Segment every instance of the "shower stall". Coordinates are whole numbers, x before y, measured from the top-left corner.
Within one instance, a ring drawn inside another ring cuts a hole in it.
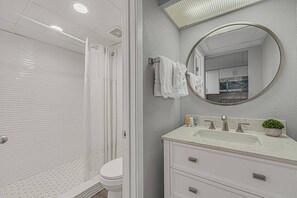
[[[88,39],[77,38],[70,33],[60,32],[41,22],[36,18],[30,18],[18,13],[5,11],[7,13],[16,16],[25,24],[29,23],[34,25],[35,30],[39,28],[47,31],[56,38],[62,38],[85,49],[82,51],[74,50],[56,43],[49,37],[47,42],[46,35],[39,33],[28,36],[31,29],[20,25],[15,27],[17,31],[5,27],[0,17],[0,147],[0,198],[14,198],[19,197],[26,198],[49,197],[91,197],[102,189],[98,179],[99,171],[103,164],[112,159],[122,156],[122,53],[120,41],[116,44],[107,46]],[[0,10],[4,11],[0,0]]]

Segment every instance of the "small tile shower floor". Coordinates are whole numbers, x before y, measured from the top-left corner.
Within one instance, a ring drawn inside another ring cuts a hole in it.
[[[107,198],[107,189],[106,191],[105,189],[101,191],[92,197],[93,198]]]

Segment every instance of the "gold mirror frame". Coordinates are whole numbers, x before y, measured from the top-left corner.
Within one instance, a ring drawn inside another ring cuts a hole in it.
[[[284,50],[280,40],[276,34],[265,26],[259,24],[247,22],[234,22],[236,23],[231,23],[224,25],[218,27],[212,30],[198,40],[191,50],[188,56],[186,63],[187,69],[189,68],[188,64],[191,56],[193,52],[200,42],[208,36],[214,32],[223,28],[236,25],[247,25],[256,27],[261,29],[265,31],[270,34],[277,44],[280,54],[280,61],[279,66],[277,72],[275,76],[268,86],[267,86],[259,93],[252,97],[240,102],[232,103],[217,103],[202,97],[197,93],[193,89],[190,84],[188,72],[186,74],[187,83],[191,90],[194,94],[195,95],[202,100],[212,104],[224,106],[228,106],[237,105],[252,101],[253,100],[259,97],[268,91],[272,86],[275,82],[279,76],[284,65]]]

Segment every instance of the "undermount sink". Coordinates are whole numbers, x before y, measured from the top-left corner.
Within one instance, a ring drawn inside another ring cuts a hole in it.
[[[258,137],[252,135],[239,133],[229,132],[220,131],[206,130],[202,129],[204,130],[200,130],[193,135],[195,136],[199,136],[202,138],[203,138],[222,141],[235,143],[247,145],[261,145],[260,141],[259,141]]]

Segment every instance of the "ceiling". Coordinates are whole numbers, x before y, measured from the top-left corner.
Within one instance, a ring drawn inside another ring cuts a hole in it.
[[[222,15],[251,5],[260,2],[264,0],[159,0],[161,7],[176,25],[180,29],[182,29],[195,24],[203,22]]]
[[[252,26],[238,26],[240,28],[234,28],[234,25],[232,29],[228,28],[224,28],[220,30],[220,33],[211,34],[200,42],[198,46],[202,52],[206,56],[215,56],[215,55],[227,53],[245,49],[255,46],[262,45],[264,40],[267,36],[267,32],[259,28]],[[225,29],[228,31],[223,31]]]
[[[110,46],[121,42],[121,39],[107,33],[116,28],[122,29],[122,0],[0,0],[0,28],[7,31],[18,34],[65,48],[72,51],[84,54],[84,44],[72,38],[66,36],[54,30],[52,30],[24,18],[19,17],[18,13],[44,24],[48,26],[56,25],[62,28],[63,32],[84,40],[88,37],[91,42]],[[74,2],[81,2],[89,7],[90,12],[86,14],[82,14],[75,11],[72,7]]]

